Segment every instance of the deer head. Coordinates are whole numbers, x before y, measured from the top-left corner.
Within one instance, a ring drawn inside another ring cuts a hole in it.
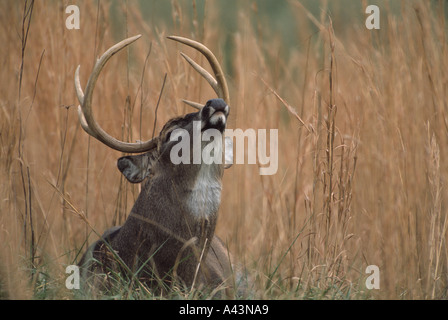
[[[140,154],[124,156],[118,159],[118,168],[131,183],[143,183],[142,190],[125,224],[107,231],[99,241],[93,244],[81,260],[80,265],[90,272],[107,274],[107,270],[118,261],[121,269],[130,272],[139,272],[138,276],[151,282],[156,277],[172,282],[175,277],[188,286],[198,283],[202,285],[221,285],[229,276],[228,255],[221,241],[214,236],[218,210],[221,199],[222,180],[224,161],[202,161],[195,164],[194,155],[212,146],[214,155],[223,153],[222,139],[230,109],[227,103],[229,99],[228,88],[221,67],[213,54],[207,47],[193,40],[172,36],[168,38],[194,48],[202,53],[209,61],[216,79],[186,55],[182,55],[194,69],[202,75],[216,92],[218,98],[207,101],[205,105],[185,100],[183,101],[199,111],[169,120],[164,126],[157,137],[144,142],[130,143],[117,140],[105,132],[94,119],[92,111],[92,96],[96,82],[101,71],[109,59],[119,51],[138,39],[139,35],[124,40],[107,50],[97,61],[90,76],[84,93],[81,87],[79,76],[79,65],[75,73],[75,86],[80,105],[78,109],[79,118],[82,128],[90,135],[109,147],[122,152]],[[184,141],[185,136],[194,137],[195,133],[201,137],[199,144],[191,139],[187,141],[190,163],[173,163],[172,159],[173,151],[178,152],[179,141]],[[214,135],[213,141],[204,139],[204,135],[211,130],[222,135]],[[227,152],[232,152],[231,148],[226,148]]]

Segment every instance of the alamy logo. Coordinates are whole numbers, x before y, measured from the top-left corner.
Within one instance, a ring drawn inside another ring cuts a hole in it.
[[[70,15],[66,18],[66,23],[65,21],[66,28],[70,30],[75,29],[80,29],[80,11],[78,6],[74,5],[69,5],[68,7],[67,5],[65,12]]]
[[[378,266],[374,265],[370,265],[365,269],[366,274],[370,274],[367,278],[365,282],[366,288],[370,290],[375,289],[380,289],[380,271]]]
[[[278,129],[269,129],[269,156],[267,153],[267,134],[266,129],[259,129],[256,131],[253,129],[247,129],[244,131],[240,129],[225,129],[225,155],[224,160],[226,165],[234,164],[234,158],[236,158],[236,164],[244,164],[245,156],[245,142],[247,137],[247,154],[248,164],[256,164],[258,158],[258,163],[263,166],[259,169],[260,175],[272,175],[276,173],[278,168]],[[170,158],[173,164],[190,164],[192,158],[193,164],[199,164],[203,163],[208,164],[214,163],[221,164],[223,160],[222,153],[223,148],[222,144],[223,138],[221,132],[215,129],[208,129],[201,133],[201,121],[193,121],[193,132],[191,137],[188,131],[180,128],[173,131],[170,137],[170,141],[179,142],[171,148]],[[191,158],[190,147],[191,143],[190,139],[192,139],[193,153]],[[235,149],[236,157],[234,157],[233,148],[235,144]],[[203,149],[202,142],[208,142]]]
[[[380,10],[378,6],[374,5],[370,5],[366,7],[365,13],[370,15],[366,18],[365,24],[366,28],[370,30],[375,29],[380,29]]]
[[[65,272],[70,275],[66,278],[65,286],[66,284],[66,288],[70,290],[75,289],[80,289],[80,278],[79,267],[76,265],[70,265],[66,267],[66,271]]]

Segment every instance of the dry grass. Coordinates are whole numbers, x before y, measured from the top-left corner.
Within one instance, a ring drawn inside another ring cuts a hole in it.
[[[324,0],[320,5],[322,14],[316,18],[298,1],[292,0],[287,5],[297,20],[296,45],[287,45],[270,30],[262,15],[248,2],[239,2],[236,31],[230,35],[215,22],[220,12],[214,2],[207,3],[203,21],[190,3],[173,1],[172,20],[155,28],[143,19],[135,2],[117,1],[121,24],[111,18],[110,2],[78,1],[82,16],[81,30],[72,31],[65,29],[65,1],[30,2],[2,1],[0,5],[1,42],[0,95],[0,296],[12,298],[71,298],[73,293],[65,289],[65,266],[76,261],[86,242],[95,241],[95,234],[124,221],[139,190],[124,181],[114,164],[120,155],[90,138],[78,127],[73,79],[76,66],[81,64],[81,81],[85,83],[95,57],[118,40],[139,33],[145,35],[126,52],[112,59],[98,82],[94,98],[95,114],[104,128],[114,136],[133,141],[151,136],[155,109],[165,73],[168,77],[159,108],[156,133],[169,117],[189,111],[180,102],[181,98],[200,101],[213,97],[213,93],[179,56],[180,47],[164,37],[172,33],[195,38],[209,46],[221,60],[227,60],[231,86],[231,128],[279,129],[279,169],[275,176],[259,176],[257,165],[235,165],[225,173],[224,191],[217,231],[238,259],[244,262],[255,278],[254,296],[260,298],[438,299],[448,297],[447,200],[445,186],[448,176],[448,77],[447,30],[443,2],[405,1],[394,15],[386,0],[381,5],[381,30],[369,31],[360,23],[339,34],[332,26],[333,17]],[[377,265],[381,273],[380,290],[366,290],[364,269],[369,265]],[[224,50],[225,36],[230,38],[231,50]],[[91,228],[77,214],[85,214]]]

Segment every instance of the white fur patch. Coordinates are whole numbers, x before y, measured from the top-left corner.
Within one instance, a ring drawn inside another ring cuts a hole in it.
[[[203,164],[201,167],[190,196],[187,202],[187,207],[191,214],[197,218],[206,218],[218,211],[220,203],[222,186],[220,181],[216,177],[214,172],[211,171],[215,170],[212,165],[207,165]]]
[[[211,117],[209,120],[210,124],[215,125],[217,125],[219,123],[226,124],[226,117],[223,112],[215,112]]]

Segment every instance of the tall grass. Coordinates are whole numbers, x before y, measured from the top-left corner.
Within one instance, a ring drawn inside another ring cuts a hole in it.
[[[112,226],[123,223],[139,191],[124,180],[116,169],[115,162],[120,154],[91,139],[79,128],[73,79],[76,66],[81,64],[81,82],[85,84],[95,58],[118,40],[141,32],[143,38],[111,60],[100,77],[94,95],[95,116],[106,131],[121,139],[132,141],[149,138],[152,134],[156,107],[166,73],[166,83],[160,99],[155,132],[170,118],[190,111],[179,99],[205,101],[215,95],[205,83],[179,56],[179,50],[189,50],[165,39],[173,33],[197,39],[209,46],[226,65],[231,92],[230,128],[278,129],[279,170],[274,176],[259,176],[257,165],[235,165],[225,173],[221,209],[216,233],[224,240],[238,261],[245,265],[254,279],[253,298],[354,299],[439,299],[447,297],[448,282],[447,221],[445,185],[448,177],[448,118],[448,54],[444,2],[406,1],[392,9],[389,1],[380,1],[381,29],[369,31],[364,26],[364,12],[352,11],[363,23],[341,28],[338,2],[319,2],[319,14],[296,0],[282,3],[295,18],[294,43],[286,43],[270,27],[266,16],[252,3],[238,1],[232,34],[220,23],[220,3],[207,2],[200,11],[196,2],[172,2],[172,17],[156,26],[143,17],[138,4],[131,1],[75,2],[81,10],[81,30],[65,29],[65,2],[1,1],[0,6],[1,41],[0,96],[0,295],[4,298],[75,298],[75,294],[65,288],[65,266],[74,263],[99,233]],[[380,272],[380,290],[368,290],[365,285],[367,265],[378,265]],[[143,288],[136,286],[137,297],[147,297]],[[192,298],[197,296],[190,292],[180,295]],[[188,52],[201,62],[199,54]]]

